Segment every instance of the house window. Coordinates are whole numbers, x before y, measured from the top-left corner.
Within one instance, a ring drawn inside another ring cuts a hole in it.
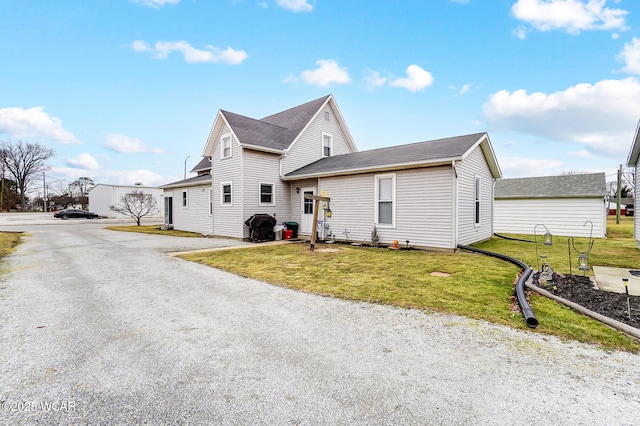
[[[213,214],[213,188],[209,188],[209,215],[212,216]]]
[[[232,141],[231,134],[227,133],[229,134],[226,134],[222,135],[221,142],[221,158],[228,158],[232,156]]]
[[[375,178],[375,199],[375,223],[380,226],[395,227],[395,174],[388,174],[384,175],[377,175]]]
[[[324,117],[326,121],[329,121],[330,119],[330,113],[327,111],[324,112]]]
[[[260,193],[259,196],[259,205],[274,205],[274,184],[270,184],[260,183],[259,188]]]
[[[221,204],[224,205],[232,205],[232,183],[230,182],[224,182],[222,183],[221,184]]]
[[[188,200],[187,191],[183,191],[182,194],[182,206],[183,208],[187,208],[188,206]]]
[[[475,206],[475,224],[478,225],[480,224],[480,213],[481,183],[480,185],[481,180],[480,177],[476,176],[475,179],[475,188],[474,192]]]
[[[323,157],[328,157],[332,156],[333,152],[333,138],[331,135],[323,133]]]
[[[303,211],[304,214],[307,215],[313,214],[314,203],[313,199],[304,198]],[[306,191],[305,190],[304,195],[314,195],[314,191]]]

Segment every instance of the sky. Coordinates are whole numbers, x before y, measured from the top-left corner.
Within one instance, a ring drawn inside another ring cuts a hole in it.
[[[80,177],[91,177],[96,183],[156,186],[182,179],[199,160],[217,112],[221,109],[258,119],[332,93],[359,150],[364,150],[487,131],[505,178],[605,171],[610,181],[621,164],[625,165],[640,116],[640,1],[631,0],[207,0],[0,0],[0,141],[36,141],[55,150],[46,179],[58,189]]]

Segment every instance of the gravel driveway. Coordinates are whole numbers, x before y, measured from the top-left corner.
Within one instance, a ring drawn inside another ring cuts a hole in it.
[[[640,355],[606,352],[593,347],[450,315],[440,315],[314,296],[277,287],[171,257],[166,252],[238,243],[219,239],[193,239],[114,232],[102,229],[102,224],[89,221],[68,221],[39,225],[20,225],[29,234],[17,251],[6,259],[0,283],[0,423],[126,424],[463,424],[637,424],[640,417]],[[4,231],[18,226],[0,226]]]

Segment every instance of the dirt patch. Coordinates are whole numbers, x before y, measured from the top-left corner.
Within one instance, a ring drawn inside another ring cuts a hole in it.
[[[450,277],[451,275],[452,274],[441,272],[435,271],[430,274],[431,276],[446,277]]]
[[[317,252],[326,253],[330,253],[342,251],[342,249],[340,248],[317,248],[313,251]]]
[[[532,279],[533,284],[548,291],[553,294],[582,306],[588,309],[636,328],[640,328],[640,296],[629,296],[629,300],[631,309],[631,317],[629,317],[627,306],[627,298],[626,293],[615,293],[596,289],[588,276],[565,275],[554,273],[552,282],[541,284],[538,282],[539,273],[536,273]]]

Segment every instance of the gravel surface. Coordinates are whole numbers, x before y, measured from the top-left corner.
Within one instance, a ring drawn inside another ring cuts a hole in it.
[[[17,251],[6,259],[0,283],[0,424],[34,423],[51,424],[183,423],[200,424],[588,424],[598,425],[637,424],[640,414],[640,355],[604,351],[590,346],[450,315],[425,314],[421,312],[320,297],[265,284],[169,256],[167,252],[239,242],[214,239],[192,239],[105,231],[99,223],[66,221],[72,223],[23,226],[30,233]]]

